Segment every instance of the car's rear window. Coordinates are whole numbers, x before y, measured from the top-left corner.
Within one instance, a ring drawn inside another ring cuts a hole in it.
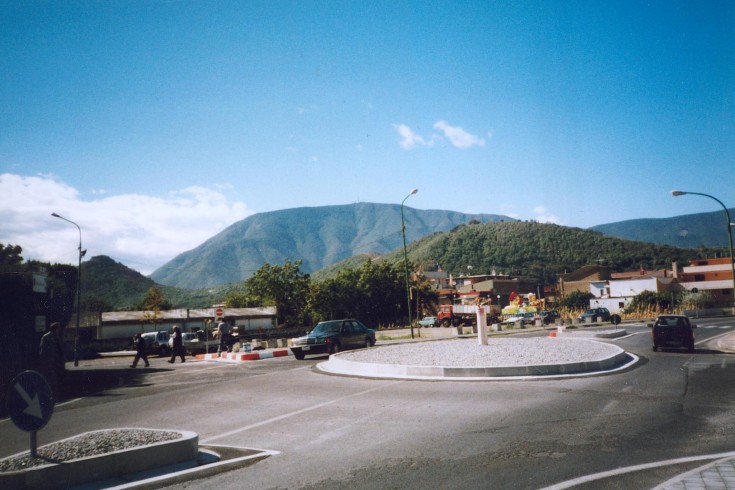
[[[658,318],[657,325],[661,327],[685,327],[687,324],[686,320],[682,318],[668,317]]]

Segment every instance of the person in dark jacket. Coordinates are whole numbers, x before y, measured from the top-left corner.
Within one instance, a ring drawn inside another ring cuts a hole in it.
[[[223,321],[218,324],[216,332],[216,336],[219,338],[218,355],[228,352],[228,343],[230,336],[230,331],[229,324],[227,319],[223,319]]]
[[[147,348],[145,339],[141,336],[143,335],[139,333],[134,336],[133,342],[136,349],[136,354],[133,363],[129,366],[132,368],[136,368],[138,363],[140,359],[143,359],[146,368],[150,366],[147,356]]]
[[[185,362],[185,350],[183,346],[183,340],[181,332],[178,326],[174,325],[171,337],[172,339],[172,352],[171,359],[167,362],[173,364],[177,355],[179,355],[182,363]]]

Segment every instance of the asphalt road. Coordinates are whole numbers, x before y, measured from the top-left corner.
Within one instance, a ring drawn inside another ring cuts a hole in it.
[[[601,376],[546,380],[461,382],[449,381],[371,380],[321,374],[313,366],[326,358],[297,361],[292,357],[270,359],[243,364],[200,362],[170,365],[163,359],[152,359],[152,370],[128,370],[130,358],[83,361],[69,373],[69,399],[58,405],[50,422],[37,436],[40,445],[91,430],[126,427],[191,430],[200,434],[200,444],[269,449],[279,453],[250,466],[171,486],[177,488],[453,488],[536,489],[584,478],[590,481],[574,488],[650,488],[702,462],[666,464],[668,460],[735,451],[735,356],[703,349],[704,341],[735,330],[735,318],[696,320],[699,348],[693,355],[683,351],[652,352],[648,328],[626,326],[630,336],[611,341],[640,357],[639,364],[623,372]],[[28,449],[28,435],[4,419],[0,423],[0,458]],[[665,462],[648,470],[632,471],[637,465]],[[600,473],[617,471],[613,477],[598,479]]]

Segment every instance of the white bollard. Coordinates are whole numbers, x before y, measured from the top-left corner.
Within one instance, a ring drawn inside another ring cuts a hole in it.
[[[487,321],[485,308],[478,305],[477,310],[477,323],[478,341],[480,345],[488,345]]]
[[[478,343],[481,345],[488,345],[488,332],[487,325],[479,325],[478,328]]]

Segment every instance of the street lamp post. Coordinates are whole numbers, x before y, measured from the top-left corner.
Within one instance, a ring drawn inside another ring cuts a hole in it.
[[[80,302],[81,280],[81,264],[82,258],[86,251],[82,251],[81,229],[78,224],[56,213],[52,213],[52,216],[68,222],[76,226],[79,232],[78,263],[78,272],[76,297],[77,306],[76,325],[74,341],[74,365],[76,368],[79,364],[78,348],[80,321]]]
[[[413,189],[403,200],[401,204],[401,218],[403,242],[404,262],[405,278],[407,298],[408,316],[412,340],[414,337],[414,332],[411,314],[411,301],[408,270],[407,254],[406,247],[405,227],[404,214],[403,210],[405,201],[412,195],[417,193],[419,189]]]
[[[733,287],[733,302],[732,306],[735,307],[735,261],[733,255],[733,244],[731,228],[733,226],[728,209],[721,201],[713,196],[707,194],[696,192],[673,190],[671,192],[672,196],[676,197],[688,194],[703,196],[714,200],[721,205],[725,213],[726,219],[726,224],[729,243],[730,262],[731,268]]]

